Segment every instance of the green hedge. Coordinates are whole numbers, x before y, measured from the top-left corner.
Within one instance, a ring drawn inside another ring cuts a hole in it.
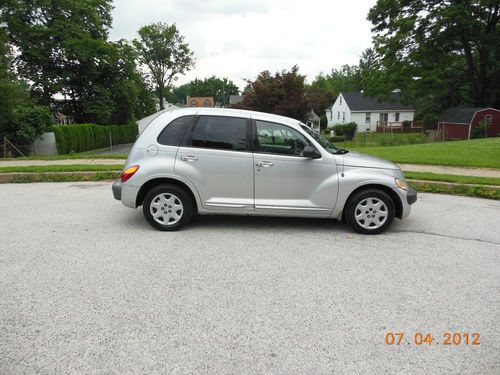
[[[333,128],[334,132],[335,132],[335,136],[345,136],[346,140],[352,140],[356,131],[358,125],[354,122],[349,122],[351,123],[341,124],[335,124]]]
[[[138,133],[136,125],[111,125],[81,124],[74,124],[66,126],[53,126],[46,131],[54,131],[56,139],[58,154],[66,154],[74,152],[81,152],[100,148],[109,147],[110,143],[110,132],[113,145],[134,142]]]

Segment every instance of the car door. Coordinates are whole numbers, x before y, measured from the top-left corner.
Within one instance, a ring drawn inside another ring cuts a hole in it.
[[[212,211],[244,211],[253,212],[253,155],[251,151],[251,128],[250,119],[237,117],[200,115],[191,129],[187,131],[185,137],[178,150],[175,165],[175,171],[189,180],[197,188],[204,209]]]
[[[338,185],[338,180],[336,164],[333,160],[325,157],[314,159],[302,156],[302,152],[305,146],[313,144],[305,136],[295,129],[286,125],[271,122],[256,120],[253,125],[254,140],[255,148],[254,152],[255,198],[255,212],[262,214],[309,215],[329,216],[333,209],[336,200]]]

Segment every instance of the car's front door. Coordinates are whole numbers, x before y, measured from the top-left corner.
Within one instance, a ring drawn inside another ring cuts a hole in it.
[[[189,180],[197,189],[204,209],[215,211],[246,211],[253,212],[253,156],[251,150],[251,127],[249,119],[223,116],[210,116],[200,115],[191,129],[187,131],[183,141],[179,147],[175,164],[175,171]]]
[[[253,126],[255,148],[254,152],[255,190],[255,213],[262,213],[290,215],[310,215],[329,216],[334,207],[337,194],[338,184],[337,167],[333,161],[324,157],[316,159],[309,158],[302,155],[304,147],[312,144],[303,134],[288,126],[281,124],[256,120]]]

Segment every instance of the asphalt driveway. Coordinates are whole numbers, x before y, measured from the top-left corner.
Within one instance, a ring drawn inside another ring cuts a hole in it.
[[[134,211],[113,200],[109,183],[61,183],[53,184],[0,184],[0,374],[65,373],[89,374],[160,373],[458,373],[499,374],[500,341],[500,201],[421,194],[410,219],[395,222],[390,232],[379,236],[360,236],[335,221],[238,217],[197,217],[187,229],[174,233],[156,232],[145,223],[140,210]],[[445,332],[480,333],[480,345],[443,345]],[[387,332],[405,332],[401,345],[386,345]],[[433,333],[433,344],[415,345],[414,333]]]

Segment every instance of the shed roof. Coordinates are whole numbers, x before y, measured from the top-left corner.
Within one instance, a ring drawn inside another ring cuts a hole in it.
[[[442,112],[439,117],[439,122],[460,123],[469,124],[472,120],[476,112],[483,110],[488,108],[476,107],[460,108],[456,107],[452,107]]]
[[[351,111],[415,111],[415,108],[411,105],[405,105],[400,102],[400,95],[395,93],[390,95],[390,101],[383,101],[372,97],[366,96],[361,92],[341,92],[342,95],[345,101],[348,105]]]

